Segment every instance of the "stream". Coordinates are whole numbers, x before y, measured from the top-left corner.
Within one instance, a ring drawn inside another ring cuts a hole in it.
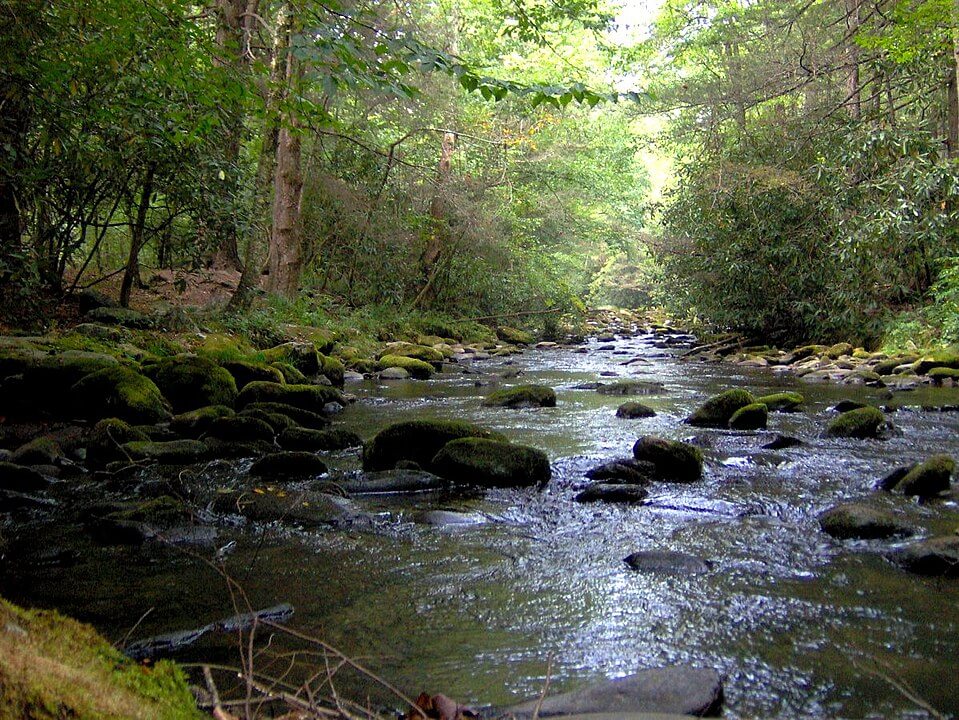
[[[539,694],[548,675],[552,692],[657,666],[685,663],[715,668],[725,675],[725,717],[847,717],[928,718],[902,690],[907,687],[947,716],[959,712],[959,582],[910,575],[882,557],[895,541],[835,541],[820,531],[816,515],[839,502],[873,497],[931,535],[959,531],[959,509],[953,500],[924,504],[871,490],[876,480],[898,466],[940,452],[959,457],[959,413],[921,408],[959,406],[959,389],[928,388],[894,395],[863,387],[809,384],[762,369],[682,361],[653,334],[586,344],[587,352],[550,348],[473,363],[483,374],[442,374],[430,381],[368,381],[346,387],[359,398],[336,422],[366,438],[390,423],[417,418],[467,419],[549,453],[554,476],[545,489],[492,490],[475,498],[437,494],[369,496],[353,501],[374,519],[368,527],[312,531],[246,524],[228,517],[215,519],[227,569],[257,608],[288,602],[296,609],[289,625],[340,648],[410,695],[441,692],[477,707],[502,707]],[[0,593],[15,602],[54,608],[91,623],[113,641],[196,627],[230,614],[232,604],[224,581],[207,561],[217,548],[99,546],[74,522],[45,522],[20,528],[6,567],[0,568]],[[643,506],[573,502],[586,470],[606,460],[629,456],[636,437],[647,434],[695,441],[707,457],[705,480],[689,485],[655,483]],[[693,428],[681,422],[706,396],[740,386],[761,394],[795,389],[807,398],[802,413],[771,414],[768,431],[738,432]],[[896,433],[887,440],[848,440],[819,437],[843,398],[891,406]],[[503,368],[523,373],[499,384],[538,383],[556,388],[558,407],[517,410],[480,407],[491,387],[476,382]],[[622,558],[638,550],[675,550],[705,558],[713,565],[707,574],[637,573]],[[635,398],[609,397],[579,386],[614,376],[663,382],[664,393]],[[210,635],[177,656],[181,660],[230,659],[230,637]],[[657,417],[633,420],[615,418],[616,407],[631,398],[654,407]],[[203,482],[217,483],[243,469],[243,462],[193,469]],[[343,451],[328,459],[335,475],[359,470],[358,451]],[[346,679],[341,690],[389,703],[376,687]],[[803,446],[774,451],[761,449],[778,433],[801,438]],[[436,523],[435,509],[453,511],[455,523]]]

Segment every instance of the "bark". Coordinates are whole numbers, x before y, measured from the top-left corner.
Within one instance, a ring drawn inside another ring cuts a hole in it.
[[[953,35],[952,60],[947,87],[948,109],[948,150],[950,159],[959,157],[959,25],[955,25],[959,20],[959,0],[955,0],[953,4]]]
[[[420,306],[433,290],[433,286],[439,267],[439,261],[449,241],[449,213],[448,200],[445,192],[451,175],[452,159],[456,143],[456,133],[444,132],[437,169],[437,187],[430,204],[431,228],[428,244],[420,260],[423,284],[414,301],[413,306]]]
[[[133,284],[139,280],[139,254],[145,241],[145,231],[146,217],[152,200],[155,171],[155,165],[151,163],[148,167],[145,174],[135,220],[131,227],[131,243],[129,256],[121,284],[119,302],[122,307],[128,307]]]
[[[862,115],[862,108],[860,78],[860,52],[855,37],[859,30],[861,19],[861,0],[846,0],[846,21],[848,41],[846,48],[847,60],[849,71],[847,78],[847,105],[850,116],[853,120],[860,120]]]

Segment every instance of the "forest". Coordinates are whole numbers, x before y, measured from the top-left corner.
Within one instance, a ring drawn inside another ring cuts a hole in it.
[[[111,718],[510,720],[673,717],[959,718],[959,633],[959,489],[953,479],[959,439],[959,10],[956,0],[0,0],[0,719]]]

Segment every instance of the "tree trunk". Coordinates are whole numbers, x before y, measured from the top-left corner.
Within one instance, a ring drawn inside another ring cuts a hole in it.
[[[857,121],[861,119],[862,113],[860,78],[860,52],[856,39],[861,21],[861,0],[846,0],[846,23],[848,39],[846,49],[849,70],[847,78],[847,106],[851,118]]]
[[[139,277],[139,254],[144,243],[146,217],[151,204],[155,171],[155,164],[151,163],[147,168],[144,178],[141,195],[137,210],[137,215],[134,222],[131,226],[131,244],[128,260],[121,284],[119,302],[122,307],[128,307],[133,284]]]
[[[955,25],[959,20],[959,0],[954,0],[953,7],[953,36],[952,59],[947,86],[948,112],[948,150],[950,159],[959,157],[959,25]]]
[[[420,260],[423,283],[414,301],[414,306],[420,306],[432,291],[439,261],[449,241],[449,211],[446,189],[451,175],[452,159],[456,143],[456,133],[446,131],[443,136],[439,161],[437,167],[437,186],[430,205],[431,226],[428,244]]]

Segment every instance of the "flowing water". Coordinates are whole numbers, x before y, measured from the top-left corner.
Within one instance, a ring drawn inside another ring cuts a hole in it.
[[[880,390],[807,384],[763,370],[681,361],[649,335],[602,344],[592,341],[586,354],[565,350],[534,350],[508,361],[524,375],[502,384],[536,382],[556,388],[558,407],[523,410],[481,408],[477,374],[444,375],[430,382],[368,383],[350,388],[360,397],[339,422],[367,437],[390,423],[413,418],[458,418],[477,422],[550,453],[554,477],[545,489],[495,490],[471,499],[432,494],[358,498],[355,505],[374,516],[372,527],[312,532],[222,523],[219,543],[237,541],[226,565],[256,607],[289,601],[297,608],[291,625],[336,645],[409,693],[443,692],[464,702],[502,707],[539,693],[548,674],[554,691],[651,667],[678,663],[713,667],[726,674],[726,717],[928,717],[904,692],[908,688],[947,716],[959,714],[959,582],[911,576],[883,559],[892,541],[837,542],[820,532],[816,515],[839,501],[869,497],[910,519],[926,535],[959,531],[959,510],[952,501],[924,505],[871,491],[876,479],[899,465],[945,451],[959,457],[959,413],[922,410],[922,406],[959,406],[959,391],[929,389],[888,398]],[[93,623],[119,641],[139,619],[134,637],[194,627],[231,613],[224,581],[203,561],[212,551],[96,546],[68,524],[25,530],[10,566],[0,577],[0,592],[18,601],[53,606]],[[706,479],[691,485],[654,484],[648,503],[637,507],[572,502],[586,470],[601,461],[630,455],[634,440],[643,433],[696,441],[705,451]],[[745,387],[760,393],[796,388],[808,399],[802,413],[770,415],[769,431],[749,433],[694,429],[680,422],[705,397],[731,387]],[[898,431],[887,440],[853,441],[819,437],[841,398],[900,407],[891,417]],[[638,398],[658,411],[655,418],[622,421],[613,415],[622,399],[575,386],[605,378],[601,374],[663,382],[664,393]],[[639,573],[622,560],[636,550],[677,550],[711,560],[711,572],[696,575]],[[228,654],[228,640],[211,637],[183,654],[188,659]],[[802,438],[807,444],[779,452],[760,449],[778,432]],[[440,526],[422,521],[427,510],[454,510],[467,522]],[[71,566],[40,561],[66,544],[81,550]],[[358,468],[357,452],[343,452],[329,460],[337,473]],[[502,370],[505,360],[488,360],[475,367]],[[222,469],[207,472],[209,482],[220,482]]]

